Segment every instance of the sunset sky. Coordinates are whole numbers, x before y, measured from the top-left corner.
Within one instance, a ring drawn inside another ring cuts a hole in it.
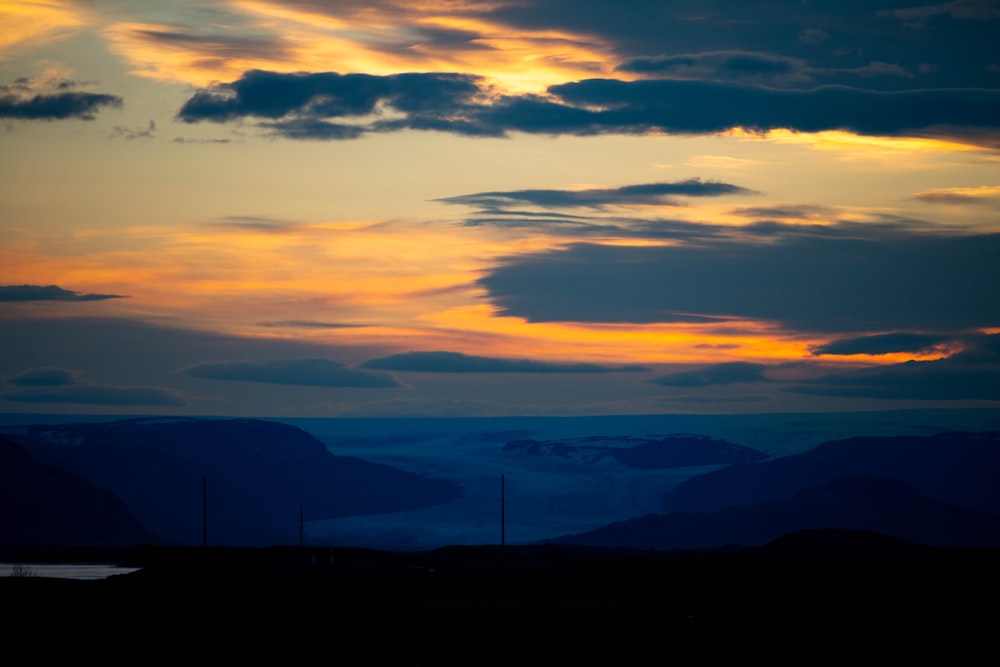
[[[817,411],[1000,405],[1000,0],[774,0],[760,3],[735,0],[173,0],[0,0],[0,411],[301,417],[555,415]]]

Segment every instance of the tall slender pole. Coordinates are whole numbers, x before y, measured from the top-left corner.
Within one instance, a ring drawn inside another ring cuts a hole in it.
[[[202,537],[203,547],[207,547],[207,476],[203,476],[203,524]]]
[[[505,490],[504,475],[502,472],[500,481],[501,499],[501,547],[505,546]]]

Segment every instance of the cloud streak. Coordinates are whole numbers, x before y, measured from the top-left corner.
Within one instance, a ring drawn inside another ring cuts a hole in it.
[[[381,370],[438,373],[597,373],[645,371],[649,369],[640,365],[608,366],[589,363],[565,363],[543,362],[526,359],[507,359],[479,356],[443,351],[409,352],[367,361],[361,365],[365,368]]]
[[[952,340],[952,336],[924,334],[905,332],[890,333],[837,339],[828,343],[810,348],[813,355],[882,355],[896,353],[919,353],[931,351],[934,347]]]
[[[773,225],[768,235],[755,240],[731,238],[665,247],[615,247],[580,243],[569,248],[513,257],[478,281],[504,313],[538,322],[681,322],[746,319],[774,322],[797,331],[860,334],[891,330],[938,332],[1000,326],[1000,304],[995,297],[995,286],[1000,284],[1000,267],[994,259],[1000,252],[1000,234],[946,236],[845,225],[822,228],[814,236],[793,226]]]
[[[108,108],[121,108],[124,104],[122,98],[112,94],[74,91],[75,83],[63,80],[56,83],[54,92],[33,92],[38,89],[38,84],[25,77],[12,84],[0,86],[0,118],[5,119],[35,121],[75,119],[93,121],[100,110]]]
[[[833,85],[793,90],[696,80],[638,80],[592,79],[550,86],[546,95],[497,95],[480,76],[455,73],[410,73],[384,76],[333,73],[280,73],[257,70],[246,72],[240,79],[195,93],[177,113],[182,122],[227,122],[248,118],[263,119],[262,126],[285,138],[330,140],[356,138],[368,132],[389,132],[407,129],[439,131],[468,136],[504,136],[512,132],[557,135],[645,134],[662,133],[683,135],[714,134],[740,128],[756,132],[784,129],[806,132],[837,130],[877,136],[952,136],[989,145],[996,144],[1000,129],[1000,91],[993,89],[923,89],[884,91]]]
[[[651,384],[673,387],[701,387],[739,383],[753,383],[769,381],[764,374],[769,367],[763,364],[737,361],[710,365],[697,370],[674,373],[649,380]]]
[[[33,285],[9,285],[0,287],[0,302],[58,301],[80,302],[85,301],[96,301],[123,298],[128,298],[122,295],[108,294],[84,293],[64,289],[54,285],[43,286]]]
[[[321,358],[313,359],[280,359],[201,363],[184,369],[184,373],[190,376],[207,379],[321,387],[384,388],[402,386],[390,376],[351,369],[337,362]]]
[[[943,359],[931,361],[912,361],[900,364],[861,369],[828,375],[814,379],[809,382],[786,388],[788,392],[818,396],[886,399],[899,400],[1000,400],[1000,335],[991,335],[974,339],[966,349]]]
[[[621,186],[616,188],[596,188],[577,190],[548,189],[484,192],[438,199],[444,203],[488,208],[504,208],[511,205],[528,204],[545,208],[586,208],[599,209],[612,206],[655,205],[677,206],[682,204],[676,197],[716,197],[728,195],[740,195],[759,194],[754,191],[740,186],[716,181],[704,181],[694,178],[683,181],[652,183]]]
[[[35,369],[30,369],[20,373],[9,380],[10,383],[16,386],[27,387],[60,386],[76,384],[76,380],[72,372],[64,369],[56,368],[37,368]]]
[[[55,403],[89,405],[182,407],[187,405],[187,401],[176,391],[152,387],[127,387],[105,386],[93,384],[77,384],[68,386],[38,387],[23,389],[2,395],[5,401],[24,403]]]

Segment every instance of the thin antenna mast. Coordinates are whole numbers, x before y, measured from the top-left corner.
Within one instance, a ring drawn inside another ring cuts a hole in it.
[[[500,483],[501,517],[501,547],[505,546],[505,483],[504,474],[501,472]]]
[[[202,543],[203,547],[207,547],[207,476],[203,476],[203,518]]]

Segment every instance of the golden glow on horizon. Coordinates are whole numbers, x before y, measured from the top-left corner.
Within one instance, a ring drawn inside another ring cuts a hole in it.
[[[169,317],[202,329],[241,336],[283,337],[293,330],[296,338],[331,344],[392,346],[401,349],[428,351],[446,350],[481,356],[608,364],[700,364],[750,360],[771,365],[808,359],[836,365],[878,365],[939,358],[946,354],[814,355],[811,350],[829,340],[785,333],[773,324],[742,319],[708,323],[607,324],[603,323],[533,322],[504,314],[484,301],[486,294],[473,281],[504,255],[556,246],[556,239],[539,238],[506,240],[486,234],[456,235],[448,225],[345,221],[282,225],[264,229],[224,223],[173,228],[134,227],[121,234],[80,234],[78,242],[92,244],[98,239],[114,245],[101,252],[39,255],[34,244],[22,239],[0,250],[0,261],[15,269],[7,276],[11,284],[57,284],[84,293],[119,294],[129,298],[102,301],[101,312],[144,317]],[[264,322],[326,322],[349,327],[261,327]],[[75,313],[94,304],[70,303],[64,307]]]
[[[919,192],[914,195],[917,199],[949,204],[964,204],[974,203],[989,204],[1000,200],[1000,186],[961,187],[943,188]]]
[[[860,135],[842,131],[801,132],[785,129],[778,129],[761,132],[750,131],[742,128],[735,128],[720,134],[740,139],[788,144],[806,145],[816,149],[834,151],[875,159],[897,157],[903,153],[983,152],[985,149],[980,146],[941,139],[903,136],[897,137]]]
[[[675,323],[671,324],[608,324],[592,323],[528,322],[522,318],[498,315],[493,306],[483,304],[458,308],[434,314],[428,321],[437,329],[491,334],[491,355],[511,357],[523,356],[526,348],[542,358],[619,364],[668,363],[713,363],[751,358],[760,361],[782,361],[810,356],[809,347],[821,342],[782,337],[772,326],[752,321],[724,321],[708,324]]]

